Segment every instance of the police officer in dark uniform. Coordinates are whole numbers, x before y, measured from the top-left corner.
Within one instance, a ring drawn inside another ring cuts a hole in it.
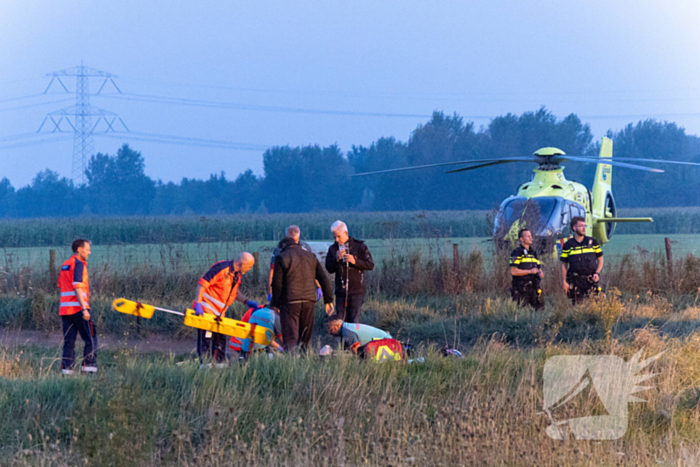
[[[600,277],[604,262],[602,250],[597,240],[585,235],[586,226],[585,219],[577,216],[572,219],[571,226],[574,236],[563,245],[560,259],[562,263],[563,285],[565,291],[574,304],[593,294],[598,294],[601,290],[599,285]]]
[[[527,229],[521,229],[518,234],[520,245],[511,253],[510,260],[510,270],[512,277],[511,297],[522,306],[532,306],[536,310],[541,310],[544,306],[541,297],[540,281],[543,276],[540,262],[535,251],[531,249],[533,241],[531,232]]]

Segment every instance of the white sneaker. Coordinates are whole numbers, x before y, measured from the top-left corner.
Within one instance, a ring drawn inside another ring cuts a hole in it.
[[[96,373],[97,371],[97,367],[95,366],[86,366],[82,368],[83,373]]]
[[[219,363],[215,365],[219,368],[224,368],[228,367],[228,363]]]
[[[213,367],[211,363],[207,364],[202,363],[201,365],[200,363],[199,369],[204,369]]]
[[[71,375],[75,372],[73,370],[67,369],[62,369],[62,374],[67,375]]]

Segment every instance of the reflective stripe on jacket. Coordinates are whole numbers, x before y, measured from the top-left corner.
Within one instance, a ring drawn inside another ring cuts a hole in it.
[[[203,290],[201,303],[205,312],[211,313],[217,316],[222,316],[225,311],[236,299],[240,283],[240,273],[233,271],[233,261],[221,261],[214,264],[210,269],[198,282]]]
[[[60,290],[60,302],[59,315],[71,315],[82,311],[82,307],[75,292],[81,293],[84,299],[85,305],[89,307],[89,287],[87,263],[76,256],[71,256],[61,267],[57,285]]]
[[[510,258],[510,267],[522,270],[540,269],[541,265],[537,255],[536,251],[527,249],[520,245],[512,251]],[[539,280],[539,276],[536,274],[528,274],[523,276],[512,276],[512,284],[515,289],[519,289],[526,283]]]
[[[594,274],[597,268],[597,258],[602,257],[603,253],[598,241],[594,238],[590,237],[584,237],[580,243],[575,240],[574,236],[564,243],[559,261],[569,264],[568,275],[569,277],[575,274],[588,276]]]

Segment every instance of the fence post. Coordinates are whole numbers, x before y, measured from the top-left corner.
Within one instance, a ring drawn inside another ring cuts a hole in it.
[[[673,288],[674,284],[673,263],[672,251],[670,238],[666,237],[665,240],[665,244],[667,264],[667,269],[670,287]]]
[[[57,281],[56,262],[56,250],[52,249],[49,252],[49,273],[51,284],[56,285]]]
[[[256,286],[257,285],[259,281],[259,252],[256,252],[252,253],[254,259],[253,276],[253,282]]]
[[[459,245],[455,243],[454,245],[453,243],[453,269],[455,274],[458,274],[459,270]]]

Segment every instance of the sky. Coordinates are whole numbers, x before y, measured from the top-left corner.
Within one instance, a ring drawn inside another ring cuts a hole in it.
[[[536,110],[544,106],[560,118],[574,112],[590,125],[595,137],[648,118],[675,122],[691,134],[700,134],[700,32],[700,3],[693,1],[499,1],[335,1],[121,1],[117,2],[6,0],[0,1],[0,173],[17,187],[29,184],[38,171],[48,168],[70,178],[73,153],[73,131],[62,121],[66,133],[48,134],[51,123],[35,134],[48,112],[75,105],[75,77],[61,77],[70,94],[56,82],[43,94],[52,79],[45,75],[81,64],[113,74],[120,93],[110,82],[96,95],[103,79],[90,79],[90,105],[118,114],[131,132],[104,135],[105,124],[95,127],[95,151],[112,154],[125,142],[144,155],[147,175],[167,182],[225,172],[230,179],[249,168],[262,175],[264,149],[274,145],[337,144],[344,152],[387,135],[403,141],[436,110],[457,114],[481,127],[497,116]]]

